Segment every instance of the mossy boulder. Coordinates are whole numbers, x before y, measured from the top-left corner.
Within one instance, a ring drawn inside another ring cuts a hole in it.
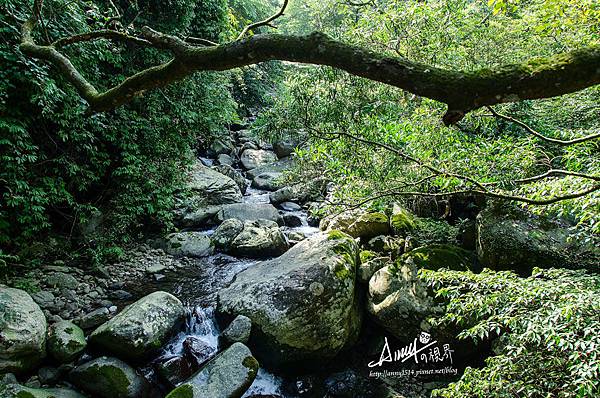
[[[235,219],[230,219],[224,221],[217,229],[212,238],[216,245],[224,252],[239,256],[259,258],[279,256],[289,249],[289,244],[286,237],[275,221],[258,219],[260,220],[242,222]]]
[[[0,396],[3,398],[86,398],[83,395],[71,389],[63,388],[32,388],[17,384],[10,384],[4,386],[0,385]]]
[[[259,361],[275,366],[292,366],[334,356],[356,338],[360,325],[360,314],[355,284],[358,261],[358,248],[356,242],[349,236],[338,231],[316,234],[296,245],[280,257],[257,264],[239,274],[231,285],[219,292],[217,311],[220,320],[224,323],[240,315],[245,315],[253,322],[249,344]]]
[[[113,318],[96,329],[89,337],[89,344],[124,359],[131,359],[135,360],[142,359],[159,349],[178,328],[185,315],[185,310],[181,302],[174,296],[166,292],[158,291],[148,295],[128,306]]]
[[[257,361],[252,355],[251,351],[244,344],[237,342],[232,345],[212,360],[196,373],[189,379],[168,394],[166,398],[239,398],[243,395],[253,382],[258,371],[259,365]]]
[[[444,268],[452,270],[461,271],[473,270],[474,258],[473,253],[454,245],[444,244],[434,244],[414,249],[402,256],[402,261],[412,261],[419,269],[422,268],[433,270]]]
[[[101,357],[78,366],[72,370],[69,376],[72,383],[85,392],[95,397],[102,398],[145,398],[151,396],[151,387],[145,378],[129,365],[119,359],[107,357]]]
[[[390,225],[394,234],[400,235],[404,235],[415,228],[415,216],[407,210],[399,205],[394,203],[392,210],[390,218]]]
[[[12,372],[17,373],[23,373],[34,369],[46,355],[46,341],[47,323],[44,314],[28,293],[23,290],[0,286],[0,373]]]
[[[320,229],[326,231],[339,230],[353,237],[368,240],[380,235],[386,235],[390,230],[389,219],[384,213],[376,212],[364,212],[358,211],[350,211],[326,218],[321,222]]]
[[[430,326],[426,319],[441,309],[436,307],[433,298],[428,295],[428,290],[425,284],[418,276],[416,266],[412,263],[398,260],[394,263],[381,268],[370,278],[369,283],[367,309],[374,320],[390,333],[402,341],[411,341],[421,331],[429,331]]]
[[[364,283],[368,283],[374,273],[388,264],[390,260],[389,257],[383,257],[378,256],[363,260],[361,258],[361,263],[358,269],[357,281]]]
[[[66,363],[75,359],[85,348],[87,344],[83,331],[81,328],[69,321],[62,321],[52,325],[49,331],[48,344],[48,353],[56,360],[61,363]]]
[[[555,221],[533,215],[523,210],[502,208],[498,205],[490,205],[477,216],[477,236],[476,245],[478,257],[483,265],[494,270],[514,270],[523,275],[529,275],[534,267],[543,268],[586,268],[596,270],[600,261],[600,249],[592,244],[588,244],[578,241],[577,237],[572,235],[568,225],[562,225]]]

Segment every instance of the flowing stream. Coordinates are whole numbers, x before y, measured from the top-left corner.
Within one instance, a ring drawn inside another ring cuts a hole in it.
[[[184,328],[163,348],[160,355],[154,362],[167,358],[181,355],[183,351],[183,342],[188,336],[193,336],[201,340],[217,352],[221,348],[219,340],[220,330],[215,317],[215,311],[218,291],[229,284],[237,274],[263,260],[239,258],[223,254],[216,254],[209,257],[195,259],[192,266],[180,271],[167,273],[161,280],[148,283],[143,286],[131,286],[132,290],[141,296],[151,291],[162,290],[170,292],[179,298],[188,309],[188,314]],[[249,397],[258,395],[287,397],[282,390],[283,378],[272,373],[261,367],[254,382],[243,397]],[[319,229],[308,225],[306,212],[301,210],[290,212],[302,220],[302,225],[297,227],[283,227],[284,231],[302,232],[306,237],[316,233]],[[244,197],[244,203],[269,203],[269,192],[249,187]],[[153,364],[149,364],[144,370],[146,375],[149,379],[156,380]],[[210,236],[214,233],[214,229],[208,229],[202,232]]]

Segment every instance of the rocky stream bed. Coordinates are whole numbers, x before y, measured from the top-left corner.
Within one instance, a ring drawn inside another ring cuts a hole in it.
[[[176,211],[177,232],[129,247],[125,258],[94,275],[59,261],[32,271],[29,276],[41,283],[32,295],[14,287],[0,286],[0,368],[2,397],[36,398],[91,397],[255,397],[426,397],[436,387],[458,378],[465,366],[479,365],[491,351],[490,344],[475,346],[455,340],[456,330],[433,330],[425,319],[443,312],[443,303],[438,302],[416,274],[419,267],[479,271],[481,259],[499,269],[538,263],[566,262],[560,244],[546,245],[544,239],[562,243],[559,226],[545,232],[530,221],[507,220],[482,213],[450,244],[443,239],[423,246],[415,217],[397,205],[386,212],[349,211],[319,220],[307,213],[327,196],[327,186],[321,179],[294,183],[285,180],[283,172],[294,163],[294,142],[262,143],[245,130],[238,130],[215,142],[197,161],[189,175],[187,193],[179,195]],[[432,363],[434,356],[409,355],[411,344],[430,347],[436,338],[444,350],[444,361]],[[372,370],[380,370],[386,347],[396,360],[411,358],[386,369],[397,373],[383,377]],[[502,244],[530,248],[527,259],[513,257],[497,244],[496,236],[503,236]],[[415,376],[428,363],[439,372]],[[408,347],[400,354],[388,347]]]

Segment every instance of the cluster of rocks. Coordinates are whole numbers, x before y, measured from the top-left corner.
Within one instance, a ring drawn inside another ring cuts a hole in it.
[[[4,374],[0,384],[0,396],[8,398],[36,397],[77,398],[87,395],[102,398],[143,398],[164,396],[135,366],[155,354],[181,326],[187,311],[177,298],[166,292],[154,292],[135,302],[87,335],[81,328],[69,321],[54,322],[49,327],[42,310],[25,291],[0,285],[0,373]],[[203,352],[202,347],[190,341],[188,353],[196,359],[193,369],[186,379],[178,380],[178,386],[168,393],[167,397],[240,397],[252,383],[257,373],[259,364],[243,341],[248,340],[250,320],[239,317],[225,331],[224,338],[228,343],[223,352]],[[41,366],[36,374],[21,385],[13,374],[24,375]],[[161,366],[168,369],[168,363]]]
[[[60,264],[40,268],[34,277],[42,281],[42,290],[30,296],[22,290],[0,287],[0,372],[28,373],[43,365],[23,386],[13,377],[4,378],[2,396],[79,397],[79,392],[100,397],[152,397],[160,393],[134,366],[148,359],[162,347],[184,319],[186,310],[178,299],[166,292],[154,292],[118,312],[119,304],[132,299],[122,282],[164,278],[164,274],[188,267],[194,257],[207,257],[218,251],[238,257],[267,258],[238,273],[230,285],[218,292],[216,316],[224,330],[220,337],[225,349],[220,353],[192,335],[184,339],[182,354],[159,358],[153,363],[164,384],[171,390],[166,397],[241,397],[257,375],[258,362],[277,369],[309,368],[332,359],[355,344],[366,316],[400,341],[410,342],[420,331],[431,331],[427,319],[444,311],[444,304],[436,301],[418,273],[418,269],[446,269],[477,272],[483,266],[498,269],[518,269],[525,273],[533,266],[561,266],[573,260],[565,253],[573,251],[573,244],[562,226],[495,212],[490,206],[471,221],[469,232],[457,236],[428,239],[422,229],[437,222],[424,222],[397,205],[383,211],[351,210],[320,220],[320,231],[308,236],[293,228],[305,225],[304,211],[325,194],[325,184],[322,180],[290,183],[284,172],[294,165],[294,142],[282,142],[269,145],[259,142],[245,129],[212,142],[206,153],[210,157],[198,161],[190,171],[186,192],[180,195],[176,212],[178,231],[130,251],[126,260],[107,268],[107,276],[92,276]],[[342,391],[340,396],[352,396],[345,387],[363,388],[354,374],[341,373],[333,378],[326,389]],[[258,203],[247,199],[249,191],[265,199]],[[453,333],[435,330],[450,339]]]

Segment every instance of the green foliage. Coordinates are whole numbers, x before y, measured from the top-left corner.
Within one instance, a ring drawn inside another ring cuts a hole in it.
[[[114,246],[132,239],[139,232],[169,227],[175,192],[180,188],[182,172],[192,158],[192,150],[199,139],[204,139],[237,117],[228,74],[203,73],[164,89],[145,94],[143,99],[109,113],[85,116],[86,107],[68,83],[44,63],[24,56],[18,50],[18,30],[20,23],[30,12],[29,4],[14,0],[6,0],[0,7],[0,57],[3,66],[0,75],[0,242],[6,253],[19,253],[50,233],[78,239],[72,256],[85,256],[96,264],[119,255]],[[129,2],[117,3],[126,19],[139,14],[134,24],[142,23],[172,31],[177,29],[215,39],[228,32],[228,4],[224,1],[197,2],[193,0],[177,0],[169,3],[150,1],[138,3],[139,9],[129,9]],[[128,47],[105,41],[96,41],[67,49],[76,64],[100,89],[115,84],[140,69],[167,60],[167,55],[153,50]],[[116,14],[106,1],[91,2],[54,0],[44,3],[44,29],[40,29],[38,41],[44,42],[80,32],[103,28],[109,17]],[[102,216],[96,228],[86,231],[99,209]]]
[[[326,67],[300,66],[287,76],[284,84],[277,92],[275,105],[259,120],[263,130],[278,134],[282,131],[306,131],[309,135],[309,145],[298,153],[309,166],[302,165],[306,173],[310,169],[335,181],[334,202],[357,203],[374,196],[373,207],[380,208],[392,201],[401,201],[410,209],[423,200],[409,193],[418,192],[439,195],[443,193],[467,190],[475,186],[452,175],[461,173],[482,183],[495,183],[494,188],[501,192],[541,199],[590,188],[594,181],[577,178],[552,178],[529,184],[515,184],[515,180],[539,174],[551,168],[598,175],[598,144],[593,142],[567,147],[557,147],[534,138],[518,126],[489,117],[487,110],[472,112],[456,127],[445,127],[439,122],[445,108],[437,103]],[[486,1],[452,0],[420,1],[391,0],[370,2],[360,7],[333,0],[292,3],[284,28],[287,32],[300,33],[321,30],[337,39],[366,47],[393,57],[403,57],[450,69],[472,70],[519,62],[532,57],[552,54],[599,42],[596,33],[600,22],[597,1],[546,0],[520,1],[513,10],[502,6],[503,12],[494,13]],[[600,90],[594,87],[559,98],[497,106],[498,110],[522,120],[550,137],[568,139],[594,133],[598,127],[597,106]],[[599,233],[600,196],[596,193],[582,198],[564,201],[545,208],[531,209],[563,218],[588,232]],[[420,163],[446,172],[436,176]],[[380,145],[390,146],[406,156],[398,156]],[[358,142],[353,138],[335,133],[347,133],[364,141]]]
[[[459,381],[435,392],[432,396],[443,397],[488,396],[497,397],[590,397],[600,395],[600,354],[597,348],[600,343],[600,303],[597,299],[600,292],[600,279],[598,275],[577,271],[558,269],[541,270],[536,268],[529,278],[521,278],[511,272],[494,272],[486,269],[481,274],[453,271],[434,271],[422,270],[421,275],[447,304],[446,313],[436,323],[458,325],[462,330],[458,338],[478,340],[497,338],[495,346],[496,356],[486,359],[486,366],[480,369],[468,368]]]
[[[421,246],[435,244],[451,244],[456,243],[458,234],[458,227],[451,225],[446,221],[427,218],[417,218],[415,221],[415,227],[410,233],[411,238],[414,239],[414,245]]]

